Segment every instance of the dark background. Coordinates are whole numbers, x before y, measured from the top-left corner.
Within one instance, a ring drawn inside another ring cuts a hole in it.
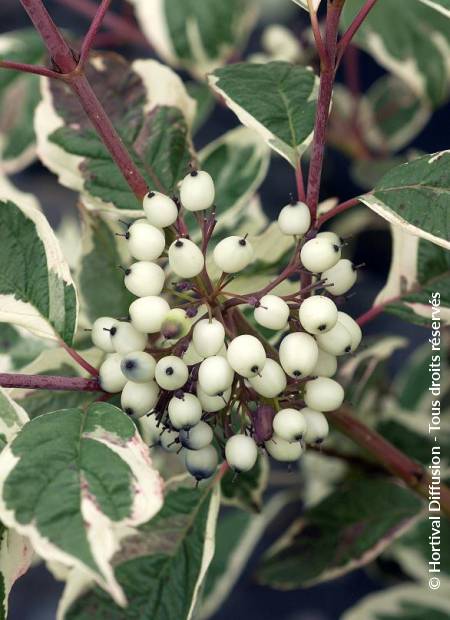
[[[278,592],[256,585],[252,579],[253,559],[222,609],[214,616],[215,620],[338,620],[343,612],[367,594],[382,587],[376,570],[355,572],[329,583],[308,589],[290,592]],[[354,244],[354,260],[358,263],[365,262],[367,266],[361,275],[355,296],[350,300],[348,311],[356,317],[369,308],[374,297],[385,281],[390,262],[390,238],[387,229],[362,233]],[[54,580],[41,564],[32,569],[15,585],[10,598],[10,620],[53,620],[62,585]],[[14,176],[13,180],[21,189],[36,193],[53,225],[58,223],[63,212],[75,208],[76,195],[57,184],[55,177],[36,162],[24,172]],[[274,158],[267,178],[262,187],[261,194],[264,209],[273,216],[288,199],[289,190],[295,192],[293,172],[283,159]],[[323,179],[322,198],[337,196],[342,200],[353,197],[362,191],[352,181],[348,173],[348,162],[339,152],[328,150]],[[428,125],[415,141],[413,146],[425,152],[433,152],[446,148],[444,127],[448,127],[448,107],[438,110]],[[366,334],[385,332],[405,335],[411,339],[411,349],[424,340],[427,332],[383,314],[365,330]],[[237,124],[235,116],[219,105],[196,139],[196,146],[201,147]],[[1,0],[0,5],[0,33],[30,25],[28,19],[18,0]],[[56,1],[47,1],[46,5],[58,24],[79,35],[87,29],[88,21]],[[366,55],[361,56],[361,81],[364,90],[381,74],[382,70]],[[293,12],[284,17],[285,22],[296,32],[301,32],[307,25],[307,13],[294,8]],[[284,527],[284,522],[278,522],[266,535],[258,551],[267,547],[270,542]],[[150,56],[148,50],[128,46],[120,49],[129,58]],[[256,29],[249,42],[249,51],[258,51],[262,26]],[[391,359],[392,372],[399,366],[407,350]],[[113,2],[113,10],[123,10],[124,2]]]

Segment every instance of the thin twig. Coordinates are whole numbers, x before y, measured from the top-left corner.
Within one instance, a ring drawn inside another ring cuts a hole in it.
[[[12,61],[4,60],[0,60],[0,68],[18,71],[42,76],[54,79],[63,79],[63,75],[44,66],[36,65],[32,65],[24,63],[20,63]]]
[[[342,37],[338,45],[337,52],[337,65],[339,65],[343,55],[354,36],[366,18],[368,14],[374,6],[377,0],[367,0],[363,6],[355,17],[353,21],[347,30]]]
[[[97,369],[95,368],[76,351],[73,349],[63,341],[60,341],[61,345],[64,349],[79,365],[81,367],[88,372],[91,376],[97,376],[99,373]]]
[[[93,46],[95,38],[100,27],[111,4],[111,0],[103,0],[98,8],[87,32],[83,40],[78,66],[83,67],[89,56],[89,54]]]
[[[349,209],[350,208],[359,204],[359,198],[355,197],[339,204],[323,215],[318,219],[317,224],[318,230],[325,222],[339,214]]]

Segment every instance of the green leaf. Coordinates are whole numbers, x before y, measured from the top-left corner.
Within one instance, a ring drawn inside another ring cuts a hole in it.
[[[424,238],[450,250],[450,151],[443,151],[432,155],[427,155],[396,167],[386,174],[377,184],[372,193],[360,196],[359,200],[365,204],[379,215],[390,222],[402,227],[408,233]]]
[[[314,123],[315,107],[318,80],[311,69],[282,62],[271,62],[266,64],[242,63],[227,66],[212,73],[209,79],[211,87],[225,100],[227,105],[238,117],[242,124],[258,132],[271,148],[284,157],[295,167],[299,159],[311,141]]]
[[[0,451],[3,450],[7,443],[10,442],[20,429],[29,420],[27,413],[19,404],[15,402],[3,388],[0,388]]]
[[[14,440],[0,453],[0,520],[29,538],[37,553],[47,561],[55,560],[69,567],[80,567],[120,604],[124,605],[126,601],[121,587],[116,580],[110,562],[118,546],[114,538],[118,528],[131,527],[144,523],[160,509],[162,502],[161,481],[157,473],[152,467],[147,448],[143,443],[132,421],[120,409],[105,403],[94,403],[84,412],[80,409],[66,409],[41,416],[26,424]]]
[[[348,611],[342,615],[342,620],[448,620],[450,612],[450,588],[447,584],[436,591],[432,591],[428,587],[420,588],[416,583],[398,586],[370,595]]]
[[[197,102],[197,109],[192,128],[192,133],[195,134],[209,118],[213,111],[215,104],[215,99],[213,94],[207,85],[208,84],[191,81],[185,84],[188,94]]]
[[[258,572],[260,582],[282,589],[293,589],[335,578],[370,562],[397,537],[411,526],[423,506],[422,502],[410,491],[390,482],[376,479],[357,480],[330,495],[314,507],[308,510],[268,552],[264,558]]]
[[[201,584],[214,552],[215,531],[220,498],[218,485],[212,488],[208,485],[199,489],[181,487],[167,492],[162,510],[134,536],[125,541],[123,552],[115,567],[116,576],[130,603],[125,610],[118,607],[97,587],[87,593],[81,592],[79,597],[65,611],[64,620],[87,620],[94,617],[98,620],[190,620],[192,616]]]
[[[9,174],[20,171],[34,159],[35,153],[35,134],[33,124],[34,112],[40,99],[39,82],[38,76],[16,71],[1,70],[0,78],[0,133],[2,168]],[[40,36],[32,29],[25,29],[6,33],[0,36],[0,60],[6,60],[30,64],[42,64],[45,57],[45,50]]]
[[[358,45],[369,53],[385,68],[404,80],[417,95],[425,98],[435,106],[443,103],[448,96],[450,72],[448,64],[448,48],[450,40],[450,31],[447,18],[441,13],[432,9],[420,0],[409,0],[406,5],[396,0],[384,0],[381,4],[377,3],[367,16],[353,40]],[[365,0],[346,0],[342,17],[342,28],[347,28],[356,14],[363,4]]]
[[[68,344],[72,342],[77,320],[77,296],[70,273],[55,236],[44,215],[36,209],[17,205],[11,202],[0,202],[0,264],[9,266],[0,274],[0,320],[19,325],[40,336],[53,339],[60,337]]]
[[[439,12],[447,18],[450,18],[450,0],[421,0],[424,4],[433,9]]]
[[[20,331],[13,326],[7,323],[0,323],[0,352],[5,364],[3,368],[4,371],[16,370],[21,368],[35,359],[46,347],[46,343],[39,339],[33,337],[22,330]]]
[[[221,480],[222,496],[222,500],[225,505],[237,506],[245,510],[253,512],[260,512],[262,505],[262,496],[267,487],[269,472],[269,465],[267,455],[260,455],[254,467],[248,472],[241,473],[236,477],[233,471],[228,470]]]
[[[174,191],[178,182],[186,173],[191,157],[190,128],[195,115],[196,103],[189,96],[180,78],[168,68],[153,60],[135,61],[131,66],[117,54],[97,55],[88,67],[87,74],[109,117],[150,188],[170,193]],[[45,165],[58,175],[62,184],[81,193],[84,204],[90,209],[105,209],[111,205],[132,215],[142,206],[130,189],[107,150],[92,127],[78,101],[74,99],[71,89],[61,82],[52,82],[50,91],[44,88],[44,98],[38,109],[36,120],[39,136],[39,155]]]
[[[172,66],[185,68],[201,80],[206,73],[225,63],[227,59],[241,50],[255,21],[257,3],[252,0],[209,0],[206,5],[198,0],[160,0],[150,3],[146,0],[131,0],[135,7],[137,18],[141,28],[160,56]]]
[[[134,297],[125,288],[123,280],[123,273],[117,266],[124,265],[131,259],[126,259],[120,254],[118,238],[106,220],[84,211],[83,216],[82,249],[82,255],[77,279],[82,302],[82,308],[91,322],[102,316],[108,316],[112,312],[114,316],[127,316],[129,307]],[[99,274],[103,274],[105,276],[99,279]]]

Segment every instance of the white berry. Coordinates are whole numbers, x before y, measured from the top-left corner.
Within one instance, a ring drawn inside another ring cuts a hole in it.
[[[352,338],[350,333],[346,327],[338,321],[332,329],[325,333],[316,335],[317,342],[320,348],[326,352],[336,356],[340,356],[350,352],[352,348]]]
[[[164,228],[174,224],[178,216],[178,211],[176,203],[169,197],[159,192],[151,191],[144,197],[143,204],[144,211],[149,223],[158,228]]]
[[[247,267],[252,262],[254,254],[252,246],[245,237],[231,236],[220,241],[214,249],[213,256],[215,264],[225,273],[236,273],[241,271]]]
[[[305,385],[304,399],[307,406],[312,409],[319,411],[332,411],[338,409],[342,404],[345,396],[344,391],[341,385],[333,379],[325,377],[318,377],[307,382]]]
[[[154,295],[159,295],[164,287],[165,275],[163,270],[160,266],[153,262],[147,261],[140,261],[133,264],[125,270],[124,285],[133,294],[139,297]]]
[[[204,360],[199,366],[198,381],[200,387],[204,393],[210,396],[218,396],[224,393],[233,384],[234,373],[232,368],[225,357],[219,356],[212,356]]]
[[[289,305],[282,299],[275,295],[265,295],[259,300],[259,304],[254,311],[254,317],[256,322],[267,329],[280,330],[285,329],[289,314]]]
[[[179,433],[175,430],[166,429],[160,434],[159,443],[162,449],[167,452],[177,452],[179,449],[179,443],[178,441],[179,437]]]
[[[92,341],[95,346],[108,353],[111,353],[115,351],[112,341],[110,331],[118,322],[116,319],[109,317],[99,317],[94,323],[92,327],[91,336]]]
[[[213,432],[210,426],[205,422],[201,421],[188,430],[180,430],[180,441],[182,446],[190,450],[199,450],[211,444],[213,437]]]
[[[146,383],[136,383],[129,380],[124,387],[121,396],[121,406],[126,414],[135,418],[139,418],[150,412],[154,407],[158,399],[159,391],[158,385],[153,381]]]
[[[311,376],[317,376],[330,377],[334,376],[337,370],[337,357],[319,348],[318,358],[315,366],[311,372]]]
[[[280,362],[286,374],[295,379],[303,378],[309,375],[317,362],[318,354],[318,347],[316,342],[311,335],[301,332],[295,332],[287,335],[280,344],[279,353]]]
[[[160,435],[162,431],[162,427],[159,423],[155,415],[149,415],[147,416],[142,416],[139,420],[138,425],[143,439],[146,444],[152,446],[159,445]]]
[[[328,297],[315,295],[307,298],[301,303],[299,311],[299,319],[302,326],[308,333],[315,334],[324,333],[330,330],[336,324],[338,317],[338,311],[334,302]]]
[[[309,230],[311,223],[311,218],[308,206],[302,202],[297,202],[297,203],[286,205],[280,212],[278,219],[278,224],[282,233],[286,235],[295,235],[302,236]]]
[[[165,238],[164,234],[161,230],[150,224],[145,220],[136,220],[129,228],[125,236],[128,242],[128,248],[131,255],[136,259],[142,261],[152,261],[160,257],[164,250],[165,246]]]
[[[295,409],[289,408],[281,409],[275,416],[273,422],[273,429],[275,434],[279,437],[289,442],[300,441],[303,437],[306,430],[306,424],[305,419],[301,412]]]
[[[301,411],[304,417],[306,424],[306,431],[304,435],[304,439],[307,444],[320,444],[327,436],[329,432],[329,427],[327,419],[322,412],[305,407]]]
[[[278,461],[282,462],[291,463],[298,460],[303,453],[303,449],[300,442],[289,442],[274,434],[271,439],[265,442],[265,447],[269,455]]]
[[[265,363],[259,375],[249,378],[249,382],[252,387],[257,393],[266,398],[274,398],[280,395],[286,387],[287,381],[286,376],[281,366],[275,361],[273,359],[267,358]]]
[[[174,241],[169,248],[168,254],[170,267],[175,274],[182,278],[192,278],[198,275],[202,270],[204,266],[204,257],[200,249],[190,240],[185,238],[181,238]]]
[[[246,472],[252,469],[256,462],[258,455],[257,445],[252,438],[241,434],[237,434],[228,439],[225,445],[225,455],[228,465],[237,472]]]
[[[214,447],[210,445],[198,450],[186,450],[185,455],[185,465],[190,474],[198,480],[209,478],[216,470],[218,462],[218,458],[217,453]]]
[[[121,365],[121,369],[125,377],[130,381],[138,383],[143,383],[148,382],[154,379],[154,376],[156,364],[156,360],[148,353],[141,351],[129,353],[122,358]]]
[[[214,413],[224,408],[230,399],[231,393],[230,389],[225,390],[222,395],[218,396],[211,396],[205,393],[199,385],[197,387],[197,396],[201,403],[203,410],[209,413]]]
[[[195,395],[188,393],[184,393],[181,398],[176,395],[169,401],[168,412],[170,421],[173,427],[178,430],[188,430],[200,422],[202,415],[202,409],[200,401]]]
[[[194,346],[192,341],[191,341],[186,351],[183,355],[183,361],[189,366],[191,366],[200,363],[204,358],[203,356],[199,355]]]
[[[244,377],[249,378],[261,373],[266,361],[266,354],[263,346],[259,340],[255,337],[250,335],[239,335],[231,341],[227,350],[227,360],[235,372]]]
[[[346,313],[340,311],[338,314],[338,322],[346,328],[350,334],[351,338],[351,351],[354,352],[358,347],[362,339],[362,331],[360,327],[353,318]]]
[[[166,300],[158,296],[147,296],[134,300],[129,308],[129,314],[133,325],[137,330],[147,334],[156,333],[160,331],[164,320],[170,311],[170,307]]]
[[[326,239],[339,246],[340,246],[344,245],[342,239],[337,234],[331,231],[322,231],[324,232],[320,232],[315,236],[318,238],[322,238]]]
[[[341,248],[338,244],[333,244],[329,239],[317,237],[306,242],[301,250],[300,257],[303,266],[308,270],[314,273],[320,273],[332,267],[337,263],[341,256]]]
[[[180,190],[180,199],[182,204],[185,209],[193,212],[208,209],[213,205],[215,196],[215,190],[214,183],[210,175],[205,171],[193,171],[185,177],[181,183]]]
[[[192,336],[192,341],[196,351],[203,357],[209,357],[217,354],[223,345],[225,338],[225,330],[221,322],[213,318],[214,319],[202,319],[195,325]]]
[[[103,391],[110,393],[118,393],[123,389],[127,381],[121,370],[121,362],[122,356],[117,353],[108,355],[99,368],[99,384]]]
[[[121,354],[125,355],[131,352],[139,351],[143,351],[147,344],[147,335],[138,330],[130,323],[122,321],[116,323],[112,328],[110,333],[113,345],[116,351]]]
[[[173,391],[180,389],[187,381],[189,373],[186,365],[179,357],[172,355],[161,358],[157,363],[155,369],[155,380],[162,389]]]
[[[327,291],[336,296],[346,294],[353,286],[357,279],[357,271],[351,261],[347,259],[341,259],[332,267],[322,272],[321,279],[326,280],[325,284],[327,285]]]

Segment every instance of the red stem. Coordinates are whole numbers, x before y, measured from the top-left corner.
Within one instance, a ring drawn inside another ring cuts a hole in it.
[[[66,351],[79,365],[81,367],[88,372],[91,376],[96,376],[99,374],[98,370],[94,367],[77,352],[61,340],[61,345]]]
[[[86,34],[83,41],[79,61],[79,67],[83,67],[88,58],[98,31],[101,26],[107,12],[111,4],[111,0],[102,0],[101,5],[95,13],[94,17]]]
[[[356,321],[360,327],[366,324],[371,321],[384,311],[385,306],[391,303],[393,303],[401,299],[401,296],[397,296],[388,299],[382,303],[371,308],[356,320]]]
[[[18,374],[0,373],[0,386],[7,388],[42,389],[60,391],[77,391],[98,392],[102,391],[99,385],[98,380],[94,378],[88,379],[80,377],[51,376],[49,375],[32,375]]]
[[[303,176],[301,164],[301,160],[299,158],[295,171],[298,200],[303,202],[306,200],[306,196]]]
[[[337,215],[358,204],[359,202],[359,198],[355,197],[339,204],[335,207],[320,217],[317,222],[317,227],[318,229],[327,221]]]
[[[128,20],[113,12],[108,12],[103,19],[103,25],[116,34],[123,40],[126,40],[149,48],[150,44],[140,30],[132,23]],[[95,3],[90,0],[58,0],[59,4],[69,7],[80,14],[90,19],[94,17],[97,11],[98,7]]]
[[[311,26],[313,33],[317,50],[321,64],[321,65],[325,65],[328,60],[328,54],[323,41],[318,20],[316,11],[314,11],[312,1],[308,0],[308,4]]]
[[[147,183],[139,171],[100,103],[86,77],[77,63],[75,55],[62,36],[44,6],[42,0],[20,0],[37,30],[40,34],[47,48],[53,63],[79,99],[84,110],[136,197],[141,200],[148,191]]]
[[[15,61],[2,60],[0,63],[0,68],[1,68],[39,75],[50,78],[57,79],[62,79],[61,74],[51,70],[46,67],[37,65],[30,65],[30,64],[14,62]]]
[[[344,53],[357,31],[360,27],[367,16],[377,1],[378,0],[367,0],[363,6],[355,17],[353,21],[347,30],[342,37],[338,45],[337,63],[338,65]]]
[[[328,0],[325,42],[327,57],[326,61],[321,67],[320,83],[311,156],[311,160],[309,170],[307,192],[307,203],[310,210],[313,223],[315,222],[319,197],[326,138],[326,134],[335,75],[335,61],[339,21],[343,6],[345,0]]]

